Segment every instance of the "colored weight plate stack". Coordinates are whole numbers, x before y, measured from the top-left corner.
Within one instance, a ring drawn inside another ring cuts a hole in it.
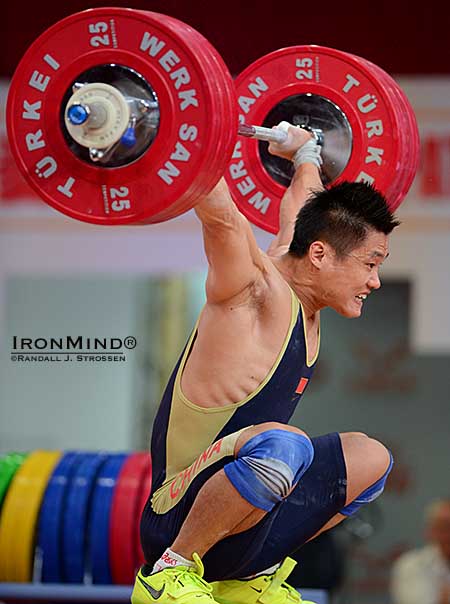
[[[111,510],[109,549],[112,579],[114,583],[128,585],[132,583],[137,569],[143,558],[138,553],[140,547],[138,534],[140,517],[142,512],[142,491],[148,497],[147,487],[151,478],[150,456],[146,453],[134,453],[126,459],[120,471],[114,493]]]
[[[6,494],[0,517],[0,581],[27,582],[31,580],[33,567],[35,538],[37,521],[43,495],[49,479],[61,456],[60,452],[37,451],[30,454],[24,461],[15,474]]]
[[[296,46],[273,52],[250,65],[236,80],[239,105],[244,122],[271,126],[275,124],[267,121],[271,115],[277,115],[277,106],[298,95],[315,97],[324,105],[338,108],[351,134],[350,153],[338,175],[331,182],[371,179],[394,207],[398,205],[400,191],[404,194],[407,183],[405,172],[397,169],[405,160],[403,104],[386,84],[386,78],[365,61],[343,52],[319,46]],[[273,233],[278,231],[279,204],[286,188],[275,179],[262,158],[261,144],[250,138],[240,141],[240,153],[230,162],[226,177],[234,198],[243,213],[255,224]],[[324,169],[336,163],[332,154],[339,151],[339,144],[331,153],[329,142],[332,136],[324,129]],[[278,116],[287,120],[309,125],[310,115],[296,115],[294,102],[294,115]],[[383,127],[380,136],[374,136],[370,122],[381,122]]]
[[[8,582],[74,583],[115,584],[129,585],[133,583],[136,571],[144,561],[138,535],[141,514],[151,488],[151,461],[148,453],[60,452],[37,451],[30,454],[11,453],[0,457],[0,504],[3,497],[3,504],[0,508],[0,580]]]

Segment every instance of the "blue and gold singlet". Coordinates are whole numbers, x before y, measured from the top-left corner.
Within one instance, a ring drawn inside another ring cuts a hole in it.
[[[242,401],[222,407],[206,408],[197,406],[185,397],[180,386],[181,376],[196,337],[197,329],[193,332],[172,374],[165,391],[154,423],[151,446],[153,483],[152,510],[158,514],[166,513],[179,502],[196,476],[223,457],[232,455],[236,439],[242,429],[255,424],[270,421],[288,423],[312,375],[318,352],[309,364],[306,338],[304,313],[298,299],[291,289],[291,321],[283,346],[273,367],[259,387]]]
[[[248,426],[269,421],[288,423],[313,373],[317,355],[309,363],[305,332],[305,318],[299,301],[292,291],[291,322],[287,335],[274,366],[257,389],[242,401],[220,408],[205,408],[195,405],[184,396],[180,387],[181,376],[197,333],[195,328],[174,370],[167,386],[154,424],[151,447],[153,468],[152,492],[143,511],[140,528],[141,542],[147,564],[151,567],[176,538],[202,486],[217,472],[234,459],[234,446],[239,433]],[[203,557],[206,581],[211,581],[245,577],[273,566],[310,539],[345,506],[346,498],[346,468],[339,434],[334,433],[310,439],[314,449],[314,461],[290,494],[252,528],[219,541]]]

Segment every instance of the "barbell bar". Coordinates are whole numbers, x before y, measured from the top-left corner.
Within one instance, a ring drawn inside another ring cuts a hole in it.
[[[7,128],[13,154],[25,178],[50,206],[78,220],[105,225],[154,223],[167,220],[190,209],[199,197],[208,193],[224,173],[236,203],[252,222],[271,232],[277,232],[279,203],[293,172],[289,162],[268,154],[267,141],[284,142],[286,133],[273,127],[281,120],[310,129],[322,147],[323,164],[321,177],[325,185],[343,180],[365,180],[377,186],[386,195],[393,210],[401,203],[412,181],[418,163],[418,135],[414,114],[403,92],[387,73],[365,60],[343,52],[318,46],[295,46],[266,55],[247,68],[234,82],[220,54],[201,34],[186,24],[166,15],[117,7],[93,9],[67,17],[42,34],[26,53],[13,76],[7,106]]]

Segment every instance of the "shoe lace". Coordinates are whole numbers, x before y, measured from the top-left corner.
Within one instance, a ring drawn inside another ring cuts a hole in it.
[[[301,594],[293,587],[284,581],[281,585],[281,588],[287,589],[289,597],[290,597],[296,601],[296,602],[301,603],[302,601]]]
[[[212,590],[212,586],[203,579],[204,567],[198,554],[194,553],[193,556],[193,560],[195,564],[195,567],[189,567],[181,566],[173,569],[173,586],[185,588],[187,582],[191,588],[193,587],[205,594],[211,594]],[[174,596],[175,594],[168,590],[169,595]]]
[[[276,592],[281,589],[287,591],[286,596],[299,604],[302,602],[301,596],[298,591],[286,582],[287,577],[289,576],[297,562],[290,558],[286,558],[278,570],[272,575],[265,577],[265,580],[270,583],[269,587],[267,588],[259,599],[262,604],[269,604],[274,598]]]

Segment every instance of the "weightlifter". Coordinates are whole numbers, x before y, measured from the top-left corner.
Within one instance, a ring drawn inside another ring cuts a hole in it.
[[[296,172],[280,206],[280,231],[265,254],[259,249],[248,222],[234,204],[223,179],[207,197],[200,199],[195,209],[202,224],[204,244],[209,266],[206,284],[206,304],[169,381],[154,424],[151,447],[153,470],[153,488],[141,520],[141,539],[147,563],[137,575],[132,597],[133,604],[180,602],[239,604],[301,602],[301,596],[285,582],[295,562],[286,556],[321,532],[329,529],[381,494],[392,465],[391,453],[381,443],[361,433],[333,433],[311,439],[303,430],[287,424],[313,374],[320,343],[320,310],[329,306],[347,318],[360,317],[365,298],[380,287],[379,268],[388,255],[388,236],[398,224],[381,194],[365,183],[344,183],[324,189],[320,179],[320,149],[310,132],[281,123],[288,133],[285,143],[269,145],[270,153],[292,160]]]

